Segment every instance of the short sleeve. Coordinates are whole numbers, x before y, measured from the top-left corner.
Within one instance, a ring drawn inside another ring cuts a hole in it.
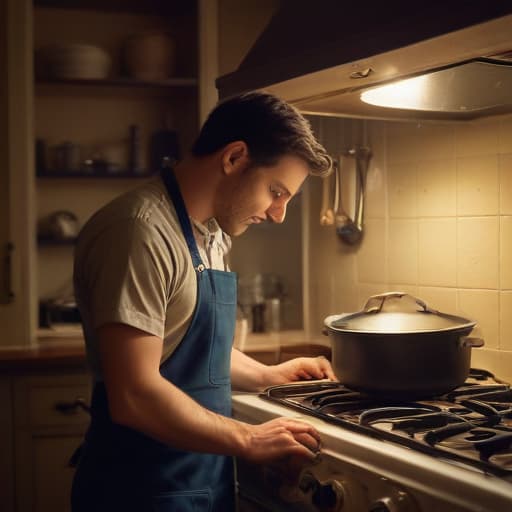
[[[170,249],[158,230],[142,218],[128,218],[115,222],[102,231],[91,245],[81,269],[84,273],[83,280],[91,324],[94,329],[108,323],[118,322],[129,325],[163,338],[170,282],[172,284],[175,271]]]

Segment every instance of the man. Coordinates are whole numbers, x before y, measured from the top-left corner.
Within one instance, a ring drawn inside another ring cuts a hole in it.
[[[274,462],[290,456],[305,461],[313,458],[321,443],[317,431],[304,422],[281,418],[259,425],[250,425],[231,419],[231,387],[255,391],[268,386],[308,378],[335,378],[326,358],[300,358],[274,366],[265,366],[232,348],[236,306],[236,278],[223,261],[232,236],[240,236],[250,225],[266,221],[281,223],[285,217],[287,203],[299,189],[308,174],[326,174],[332,163],[322,146],[314,138],[307,122],[294,108],[269,94],[251,93],[225,101],[212,111],[189,155],[173,169],[163,169],[160,177],[132,192],[119,197],[96,213],[83,228],[76,248],[74,278],[76,296],[82,316],[88,358],[95,375],[91,420],[73,485],[73,511],[234,511],[233,455],[257,462]]]

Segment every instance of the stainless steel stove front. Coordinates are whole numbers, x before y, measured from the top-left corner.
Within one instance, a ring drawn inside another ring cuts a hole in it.
[[[288,475],[284,471],[266,467],[256,467],[239,461],[238,474],[240,505],[240,512],[264,511],[321,512],[364,512],[419,512],[423,510],[436,511],[466,512],[467,509],[443,502],[434,497],[416,490],[412,492],[399,483],[339,459],[336,455],[327,451],[322,456],[318,463],[302,470],[297,479],[290,480]]]
[[[299,472],[291,473],[284,468],[257,467],[238,460],[238,475],[240,502],[240,512],[266,511],[329,512],[504,512],[512,509],[512,483],[507,479],[488,474],[484,471],[418,452],[409,448],[363,435],[264,400],[256,395],[240,394],[233,397],[234,416],[244,421],[258,423],[279,416],[295,417],[311,423],[321,432],[323,447],[322,455],[316,463],[304,468]]]

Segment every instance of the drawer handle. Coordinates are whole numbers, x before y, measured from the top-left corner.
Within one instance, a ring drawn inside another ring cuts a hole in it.
[[[67,415],[76,414],[80,408],[81,409],[90,414],[90,406],[86,402],[84,398],[78,397],[72,402],[59,402],[55,404],[55,409],[63,414]]]

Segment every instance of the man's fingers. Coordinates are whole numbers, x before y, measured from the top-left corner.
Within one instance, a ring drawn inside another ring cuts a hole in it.
[[[260,425],[251,426],[251,441],[245,456],[246,458],[260,462],[278,461],[284,457],[288,457],[293,456],[308,461],[314,460],[315,456],[320,450],[320,436],[317,430],[311,425],[303,421],[290,418],[276,418]]]
[[[285,420],[284,426],[295,436],[297,434],[308,434],[314,438],[318,442],[320,442],[320,435],[316,429],[311,425],[307,423],[300,420],[288,419],[290,420]]]
[[[316,454],[320,449],[320,440],[307,433],[298,433],[294,435],[295,440],[307,448],[312,452]]]
[[[320,367],[321,367],[322,371],[325,376],[326,377],[331,380],[338,380],[336,376],[333,371],[331,364],[328,359],[323,356],[319,356],[318,358]]]

